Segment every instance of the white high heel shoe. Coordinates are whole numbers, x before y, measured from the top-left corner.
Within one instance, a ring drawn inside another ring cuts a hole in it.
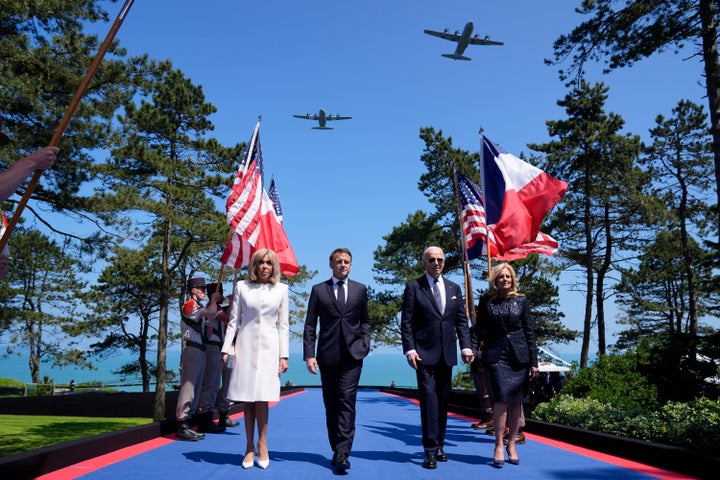
[[[267,469],[269,465],[270,462],[269,457],[269,451],[268,454],[268,459],[266,460],[260,460],[259,456],[260,450],[259,444],[257,450],[258,454],[258,458],[257,462],[258,466],[262,469]]]
[[[242,465],[241,463],[243,469],[248,469],[254,466],[254,453],[253,455],[248,462],[244,458],[242,463]],[[244,457],[247,457],[247,453],[246,456]]]

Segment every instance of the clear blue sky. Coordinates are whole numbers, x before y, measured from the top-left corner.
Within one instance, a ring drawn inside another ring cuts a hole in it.
[[[216,128],[211,134],[227,145],[248,141],[258,116],[262,114],[261,137],[267,175],[275,178],[282,202],[286,230],[300,263],[317,272],[316,282],[329,277],[327,257],[334,247],[347,246],[354,254],[352,278],[372,285],[373,252],[385,236],[409,214],[428,205],[416,186],[424,167],[420,161],[423,145],[418,136],[420,127],[431,126],[452,137],[454,146],[471,151],[478,151],[480,126],[489,138],[517,156],[528,151],[526,144],[549,141],[545,120],[565,118],[556,102],[569,92],[557,76],[557,68],[544,65],[543,60],[552,57],[552,42],[583,20],[574,11],[580,1],[559,0],[514,2],[475,0],[413,0],[349,2],[332,0],[243,2],[234,0],[174,1],[136,0],[116,37],[131,55],[146,53],[157,59],[168,59],[204,90],[207,100],[219,109],[212,119]],[[634,67],[603,76],[593,67],[586,78],[591,82],[602,81],[611,87],[607,109],[625,118],[627,130],[645,137],[657,114],[667,115],[682,97],[704,105],[700,62],[687,51],[678,56],[671,52],[642,61]],[[472,62],[455,61],[439,56],[454,51],[455,43],[423,34],[423,29],[460,31],[468,20],[475,23],[475,33],[505,42],[505,46],[469,46],[466,52]],[[573,276],[565,275],[560,300],[569,327],[581,330],[584,296],[567,288]],[[315,122],[292,118],[293,114],[316,113],[321,107],[331,114],[351,115],[353,120],[331,122],[332,131],[311,130]],[[108,3],[108,10],[114,20],[121,5]],[[579,351],[579,346],[559,346],[558,351]],[[108,30],[103,26],[93,28],[103,39]],[[615,330],[613,318],[608,318],[611,332]]]

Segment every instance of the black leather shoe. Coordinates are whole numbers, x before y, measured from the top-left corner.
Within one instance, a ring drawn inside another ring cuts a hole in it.
[[[217,425],[213,420],[213,416],[212,412],[206,412],[199,415],[198,422],[198,430],[199,432],[215,434],[224,432],[226,427]]]
[[[222,427],[228,427],[232,428],[233,427],[237,427],[239,424],[239,422],[229,417],[227,412],[219,412],[219,414],[218,425]]]
[[[447,462],[448,460],[448,458],[442,447],[440,447],[436,455],[436,460],[439,462]]]
[[[338,453],[335,458],[335,468],[340,471],[344,471],[350,469],[350,463],[347,455],[343,453]]]
[[[240,422],[229,417],[225,420],[224,425],[225,427],[229,427],[231,428],[236,427],[240,425]]]
[[[426,454],[422,466],[427,469],[435,469],[437,466],[437,459],[436,455],[430,454]]]
[[[190,428],[188,424],[183,422],[179,426],[175,434],[175,438],[178,440],[189,441],[197,441],[205,437],[203,435],[197,433]]]

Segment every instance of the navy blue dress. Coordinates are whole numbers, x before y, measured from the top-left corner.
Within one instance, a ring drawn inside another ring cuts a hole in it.
[[[504,403],[526,403],[529,399],[529,370],[531,366],[537,367],[537,349],[533,326],[529,313],[529,306],[525,296],[517,296],[509,298],[496,298],[482,297],[477,312],[476,332],[483,345],[482,361],[488,376],[492,392],[493,402]]]

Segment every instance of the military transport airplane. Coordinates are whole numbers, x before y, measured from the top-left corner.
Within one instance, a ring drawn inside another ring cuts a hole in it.
[[[462,32],[449,33],[447,28],[442,32],[425,29],[424,33],[446,39],[452,41],[457,42],[455,52],[451,54],[442,54],[443,57],[459,60],[464,60],[468,61],[472,59],[462,55],[469,44],[480,45],[503,45],[503,42],[489,40],[487,35],[485,38],[480,38],[477,34],[473,36],[472,34],[474,27],[473,22],[468,22],[465,26]]]
[[[294,115],[292,117],[318,121],[319,125],[320,126],[312,127],[314,129],[325,130],[329,130],[334,128],[331,127],[327,127],[326,124],[327,121],[340,120],[345,120],[353,118],[349,116],[331,115],[327,115],[324,109],[321,108],[318,113],[313,115],[309,114],[303,115]]]

